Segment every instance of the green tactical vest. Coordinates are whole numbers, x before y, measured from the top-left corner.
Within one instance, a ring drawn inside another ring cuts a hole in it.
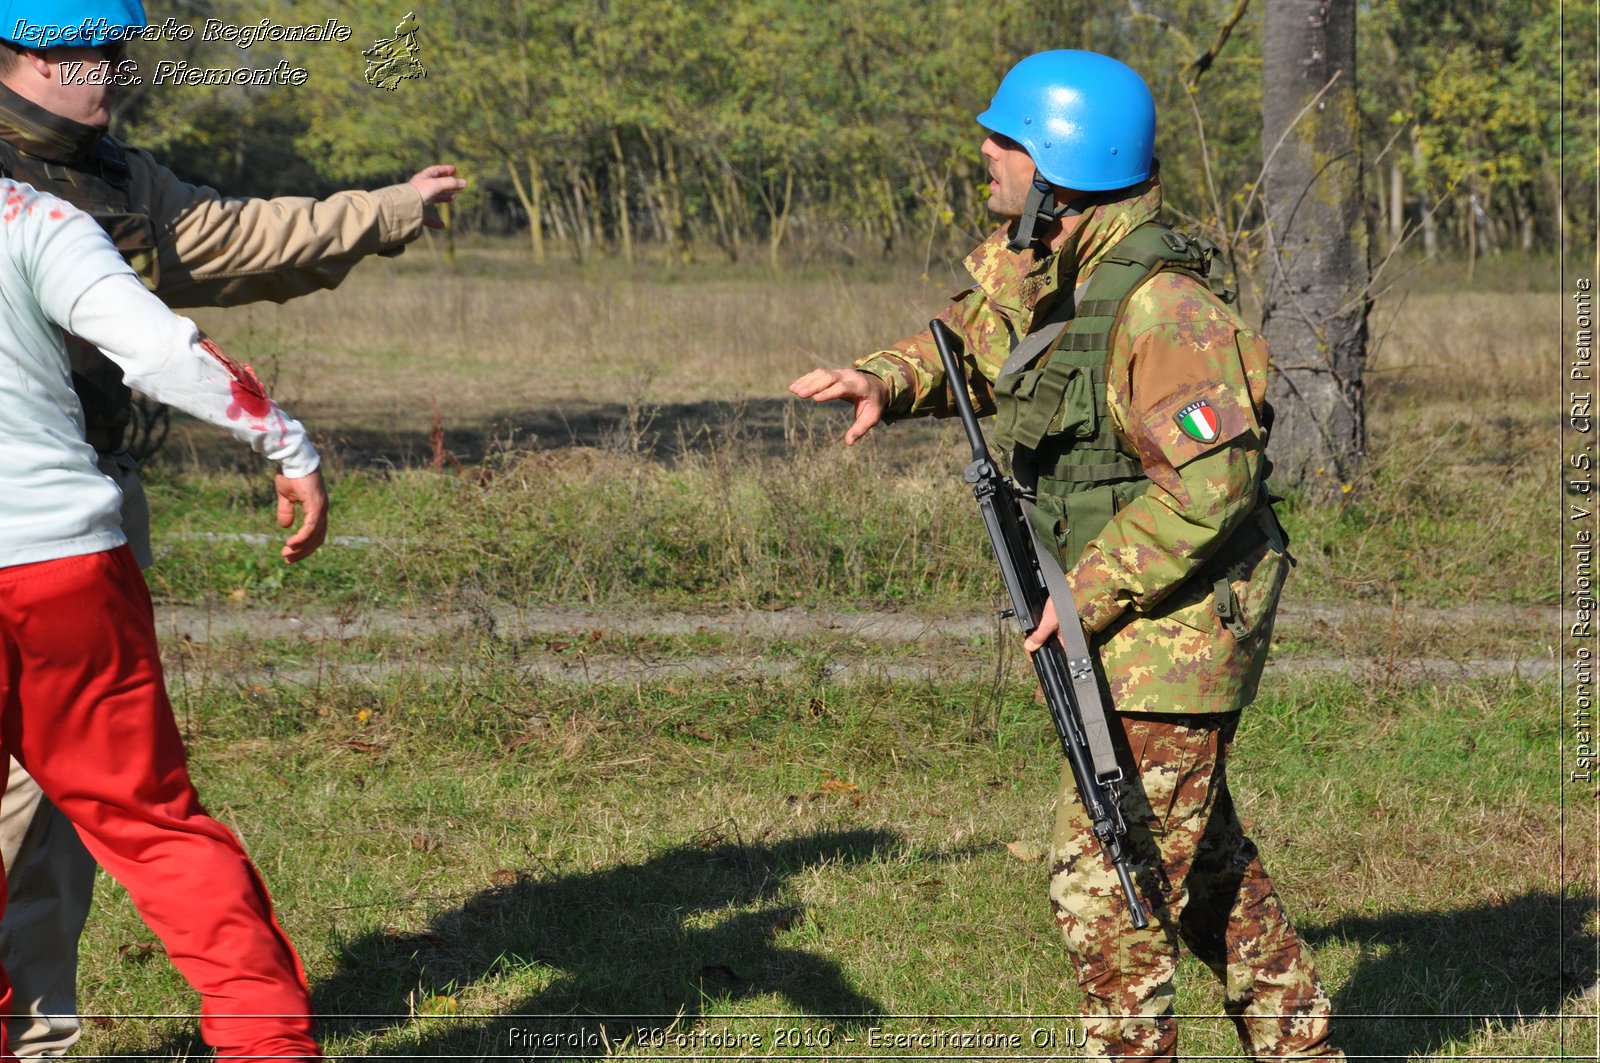
[[[61,198],[91,215],[103,228],[124,258],[152,291],[158,282],[156,231],[153,219],[130,199],[130,170],[115,139],[101,136],[83,161],[68,165],[38,158],[22,151],[5,139],[0,137],[0,174]],[[67,343],[74,386],[84,410],[87,440],[100,452],[120,450],[131,415],[131,390],[124,384],[122,371],[91,345],[70,336]]]
[[[1170,270],[1188,275],[1230,303],[1235,294],[1224,287],[1222,255],[1211,241],[1178,233],[1156,223],[1144,224],[1115,245],[1096,267],[1060,336],[1037,359],[1002,375],[995,382],[996,426],[994,435],[1001,450],[1012,454],[1013,472],[1023,488],[1036,491],[1034,518],[1040,536],[1056,544],[1063,567],[1069,570],[1117,512],[1151,486],[1136,455],[1115,432],[1107,408],[1107,365],[1114,336],[1129,297],[1154,274]],[[1070,308],[1073,294],[1064,291],[1060,296]]]

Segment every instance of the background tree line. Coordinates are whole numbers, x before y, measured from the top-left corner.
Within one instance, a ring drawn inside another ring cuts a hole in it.
[[[385,92],[363,82],[361,49],[392,34],[404,4],[187,0],[151,6],[151,17],[190,23],[317,22],[335,16],[355,30],[349,43],[257,43],[248,50],[197,39],[139,43],[134,54],[148,70],[161,57],[208,65],[268,67],[281,56],[311,72],[300,88],[138,86],[123,96],[117,127],[127,139],[158,151],[186,177],[247,194],[315,193],[400,179],[434,158],[458,163],[474,182],[453,218],[457,229],[523,233],[533,258],[604,256],[686,263],[709,254],[774,264],[809,255],[950,254],[987,227],[979,128],[972,122],[1006,69],[1024,54],[1047,47],[1088,47],[1118,55],[1146,75],[1158,100],[1158,142],[1169,206],[1179,214],[1249,235],[1261,222],[1252,187],[1261,169],[1261,0],[1248,4],[1212,64],[1197,66],[1239,7],[1235,0],[999,0],[981,5],[942,0],[498,0],[415,4],[426,76]],[[1593,94],[1563,97],[1557,71],[1564,50],[1571,83],[1594,85],[1594,0],[1567,2],[1524,2],[1373,0],[1358,8],[1359,95],[1365,202],[1379,254],[1413,234],[1419,248],[1436,253],[1555,252],[1563,220],[1581,242],[1594,225],[1595,155],[1575,147],[1592,124]]]

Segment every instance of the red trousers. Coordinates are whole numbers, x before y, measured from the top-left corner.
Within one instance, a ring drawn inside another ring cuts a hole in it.
[[[0,569],[0,764],[8,754],[21,761],[47,795],[70,820],[101,867],[126,887],[141,916],[162,941],[174,965],[202,996],[201,1033],[221,1056],[274,1060],[322,1058],[311,1034],[310,999],[299,958],[275,919],[267,890],[234,834],[205,813],[187,773],[184,748],[168,701],[157,648],[152,605],[142,576],[127,546],[110,551]],[[0,1016],[11,1013],[11,984],[0,971]],[[12,1058],[0,1023],[0,1058]]]

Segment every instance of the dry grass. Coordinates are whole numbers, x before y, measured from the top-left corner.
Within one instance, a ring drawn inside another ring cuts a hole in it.
[[[715,561],[713,578],[662,568],[649,583],[754,602],[780,585],[860,601],[862,586],[834,582],[819,553],[874,557],[884,544],[853,533],[881,525],[885,497],[915,500],[914,538],[973,523],[956,475],[962,460],[951,423],[919,423],[882,430],[854,453],[837,445],[848,411],[789,400],[787,382],[815,364],[840,364],[917,329],[959,283],[949,271],[927,280],[910,266],[886,264],[782,277],[709,268],[673,273],[604,267],[534,269],[517,251],[470,250],[450,269],[416,248],[402,259],[364,264],[341,289],[288,304],[203,313],[202,323],[255,361],[282,400],[316,432],[344,491],[338,512],[343,535],[462,535],[463,513],[424,529],[403,514],[349,504],[352,497],[394,492],[400,510],[421,512],[426,491],[414,480],[358,484],[355,471],[461,460],[484,495],[486,534],[467,537],[475,549],[500,537],[499,529],[560,524],[596,550],[623,548],[644,516],[667,525],[641,529],[653,559]],[[1550,594],[1555,518],[1547,505],[1559,472],[1556,337],[1563,301],[1557,293],[1395,291],[1377,308],[1368,396],[1370,440],[1368,471],[1341,505],[1294,504],[1286,514],[1301,562],[1290,594],[1318,599],[1399,597],[1429,604],[1481,601],[1540,602]],[[170,450],[210,465],[238,463],[238,449],[212,430],[180,425]],[[522,588],[536,594],[612,597],[639,582],[620,568],[615,579]],[[539,571],[616,566],[575,548]],[[464,583],[458,573],[407,577],[422,594]],[[162,507],[200,512],[202,530],[226,531],[203,506],[168,497]],[[912,601],[923,591],[915,570],[885,580]],[[793,528],[772,557],[757,557],[775,521]],[[528,466],[503,452],[565,450]],[[507,559],[497,548],[479,568],[492,577]],[[521,573],[540,558],[526,551],[510,560]],[[455,551],[429,537],[430,559]],[[493,486],[472,465],[489,457]]]
[[[413,259],[364,264],[340,289],[289,303],[196,313],[201,325],[252,356],[286,405],[325,429],[380,426],[427,435],[432,399],[438,398],[447,425],[488,426],[561,409],[781,398],[790,379],[818,364],[839,364],[920,328],[953,285],[920,281],[903,270],[773,279],[770,274],[710,279],[612,269],[538,270],[503,251],[468,255],[455,270],[426,270],[427,259],[413,251]]]
[[[289,303],[196,313],[203,326],[256,360],[285,403],[324,431],[377,427],[426,439],[437,397],[446,426],[491,431],[495,426],[595,408],[783,400],[788,381],[814,365],[838,365],[917,330],[964,281],[947,263],[929,280],[909,265],[883,265],[780,278],[755,268],[747,275],[596,268],[535,268],[514,251],[466,251],[451,269],[415,248],[405,258],[364,263],[340,289]],[[1555,395],[1554,368],[1563,300],[1555,293],[1514,294],[1395,290],[1374,311],[1370,389],[1375,432],[1381,442],[1385,415],[1415,406],[1499,399],[1546,401]]]

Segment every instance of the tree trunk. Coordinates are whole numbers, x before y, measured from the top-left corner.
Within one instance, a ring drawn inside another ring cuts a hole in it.
[[[769,237],[768,242],[769,264],[774,274],[781,271],[780,247],[788,229],[793,203],[794,171],[790,169],[785,172],[784,187],[780,203],[768,198],[769,220]]]
[[[530,235],[535,263],[543,265],[547,260],[547,253],[544,236],[544,179],[534,154],[530,151],[527,157],[529,180],[529,213]]]
[[[1390,162],[1390,204],[1389,226],[1391,247],[1397,247],[1404,238],[1405,221],[1404,216],[1404,192],[1403,175],[1397,157]]]
[[[703,182],[704,193],[711,208],[716,225],[716,241],[730,263],[736,263],[739,257],[737,240],[732,227],[731,214],[731,206],[724,203],[719,186],[719,174],[706,173]]]
[[[1419,223],[1422,231],[1425,256],[1430,259],[1436,257],[1438,251],[1437,234],[1434,218],[1434,208],[1428,193],[1426,164],[1415,123],[1411,131],[1411,147],[1418,194]]]
[[[543,264],[547,261],[542,222],[542,180],[536,159],[530,150],[526,157],[529,181],[525,186],[514,161],[507,157],[505,164],[517,198],[528,216],[533,257],[536,263]]]
[[[1278,416],[1270,451],[1281,476],[1315,490],[1331,492],[1350,482],[1360,465],[1365,445],[1363,375],[1370,296],[1369,239],[1363,209],[1355,60],[1355,0],[1269,0],[1263,34],[1263,153],[1269,161],[1263,176],[1268,280],[1263,306],[1263,328],[1274,349],[1276,369],[1268,390]]]
[[[623,259],[631,265],[636,261],[628,194],[628,167],[618,131],[614,126],[610,131],[610,139],[615,165],[614,192],[618,223],[618,236]]]

